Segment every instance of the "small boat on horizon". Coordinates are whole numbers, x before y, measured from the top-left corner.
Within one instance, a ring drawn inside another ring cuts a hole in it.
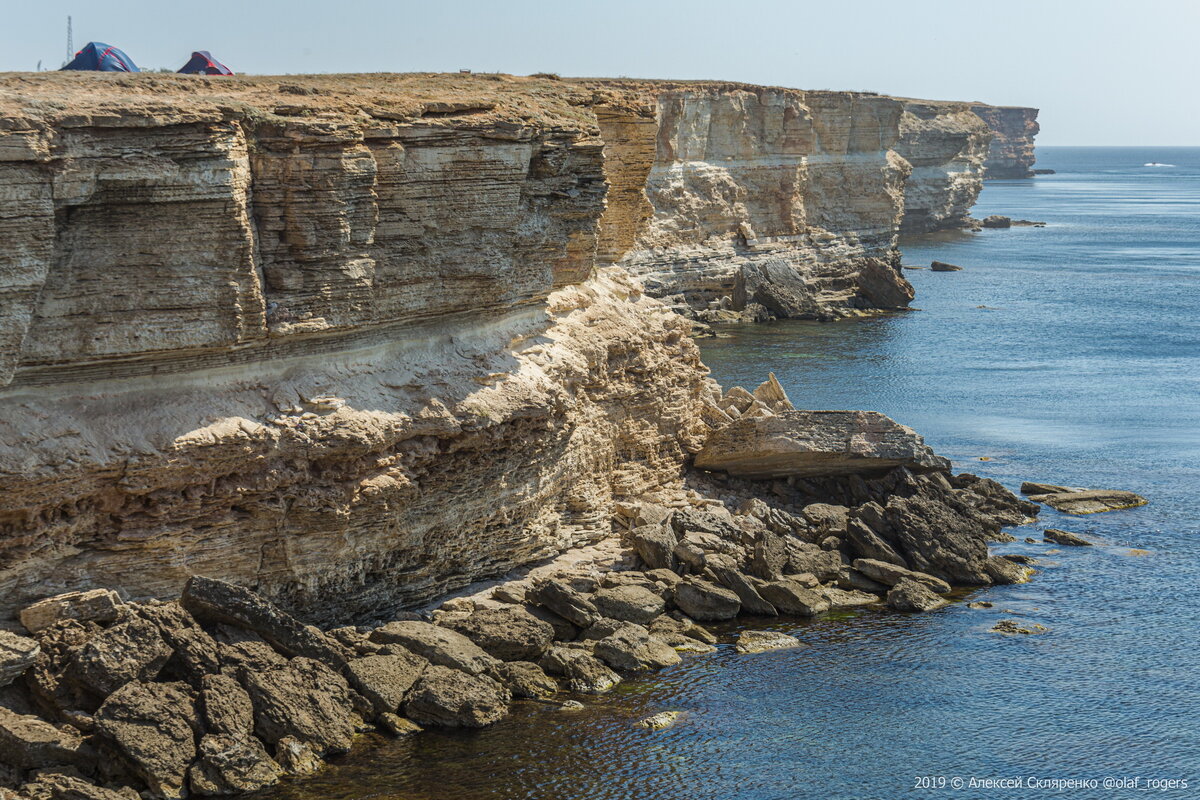
[[[1174,164],[1169,164],[1157,162],[1149,162],[1142,165],[1145,167],[1174,167]]]

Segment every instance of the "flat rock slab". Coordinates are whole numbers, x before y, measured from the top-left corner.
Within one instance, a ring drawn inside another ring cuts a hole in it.
[[[1073,491],[1030,495],[1030,499],[1036,502],[1043,503],[1063,513],[1080,515],[1132,508],[1148,504],[1147,499],[1132,492],[1120,490],[1079,490]]]
[[[879,471],[903,465],[916,471],[949,470],[949,461],[936,455],[916,432],[877,412],[863,411],[784,411],[774,416],[738,420],[712,433],[695,460],[696,467],[748,478],[813,477]]]
[[[1044,540],[1050,542],[1066,546],[1093,546],[1093,543],[1073,533],[1058,529],[1048,528],[1044,530]]]
[[[736,651],[740,653],[759,653],[773,650],[793,648],[802,646],[802,642],[794,636],[772,631],[746,630],[740,634],[735,645]]]
[[[36,641],[4,630],[0,630],[0,687],[6,686],[22,675],[34,662],[40,651],[40,646]]]

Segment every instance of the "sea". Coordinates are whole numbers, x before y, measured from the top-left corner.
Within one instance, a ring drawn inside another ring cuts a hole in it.
[[[1029,584],[978,589],[937,612],[915,615],[865,609],[812,620],[769,620],[754,625],[797,635],[805,647],[754,655],[737,654],[730,643],[656,674],[632,680],[574,712],[527,702],[501,723],[478,732],[433,731],[405,740],[371,739],[315,778],[279,786],[259,796],[303,800],[322,798],[609,800],[866,800],[917,797],[1200,798],[1200,148],[1039,148],[1037,165],[1056,174],[987,183],[973,215],[1044,221],[1046,226],[935,234],[903,241],[905,273],[918,291],[913,310],[877,318],[829,323],[790,321],[730,328],[702,345],[703,358],[721,384],[754,387],[773,371],[799,409],[876,409],[915,429],[959,470],[992,478],[1016,491],[1022,481],[1132,490],[1150,499],[1140,508],[1075,518],[1046,509],[1036,524],[1011,530],[1019,540],[993,550],[1035,556],[1038,572]],[[1073,549],[1041,542],[1044,527],[1066,528],[1097,543]],[[989,631],[1000,618],[1045,626],[1046,633],[1014,637]],[[676,725],[660,732],[640,728],[635,721],[662,711],[684,712]],[[934,258],[962,266],[960,272],[931,272]],[[972,601],[990,601],[991,609],[967,608]]]

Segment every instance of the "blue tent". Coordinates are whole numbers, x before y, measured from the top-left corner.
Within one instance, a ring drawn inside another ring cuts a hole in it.
[[[140,72],[139,68],[134,63],[124,52],[112,46],[98,42],[88,42],[62,70],[128,72]]]
[[[185,74],[230,75],[234,74],[229,68],[212,57],[208,51],[194,51],[189,61],[177,72]]]

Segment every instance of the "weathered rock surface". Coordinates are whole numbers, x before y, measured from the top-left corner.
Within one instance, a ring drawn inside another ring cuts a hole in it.
[[[253,791],[275,784],[284,773],[283,768],[269,756],[260,742],[252,737],[236,737],[225,735],[206,735],[201,739],[198,750],[198,759],[189,770],[189,783],[193,794],[201,796],[217,796],[239,794]]]
[[[1035,163],[1034,138],[1040,130],[1037,120],[1038,109],[1020,107],[973,104],[970,110],[984,121],[992,131],[993,136],[984,165],[986,179],[1019,178],[1032,177],[1031,167]]]
[[[631,623],[624,623],[613,633],[597,642],[593,651],[595,656],[613,668],[625,672],[635,672],[659,669],[679,663],[680,657],[674,649],[652,635],[644,627]]]
[[[99,633],[88,641],[75,656],[67,672],[71,680],[99,697],[106,697],[133,680],[147,681],[156,678],[174,650],[165,643],[154,623],[136,618],[115,625]]]
[[[554,645],[543,657],[539,664],[548,673],[562,676],[568,679],[568,687],[571,691],[588,694],[605,694],[620,683],[621,679],[619,675],[590,653],[584,650]]]
[[[22,624],[32,633],[36,633],[62,620],[71,619],[86,622],[109,623],[117,619],[122,602],[116,593],[109,589],[94,589],[94,590],[70,592],[40,600],[21,611],[19,616]]]
[[[831,604],[821,593],[798,582],[785,578],[765,584],[760,588],[761,595],[782,614],[786,614],[811,617],[829,610]]]
[[[22,675],[34,662],[40,651],[37,641],[0,629],[0,687],[6,686]]]
[[[185,684],[134,682],[127,684],[108,698],[96,714],[96,728],[119,750],[146,783],[156,797],[177,798],[185,796],[187,770],[197,755],[196,708]]]
[[[856,559],[853,563],[854,569],[887,586],[893,586],[902,580],[910,580],[924,585],[938,593],[948,593],[952,587],[945,581],[935,576],[910,570],[896,565],[871,559]]]
[[[428,669],[414,688],[405,704],[405,714],[418,724],[474,728],[483,727],[504,717],[508,712],[509,692],[494,680],[484,675],[473,675],[438,665],[433,665]]]
[[[1073,533],[1059,529],[1051,528],[1044,529],[1044,540],[1050,542],[1066,546],[1093,546],[1092,542]]]
[[[78,733],[69,729],[61,729],[35,716],[18,714],[0,705],[0,763],[23,769],[38,769],[60,765],[86,765],[93,756]]]
[[[600,589],[591,598],[597,609],[606,617],[644,625],[650,622],[665,611],[665,603],[660,596],[640,586],[628,585]]]
[[[900,137],[893,149],[913,167],[905,182],[902,231],[918,233],[963,226],[982,188],[985,161],[993,135],[987,124],[964,103],[911,100],[905,102],[900,124]]]
[[[434,664],[476,675],[483,673],[496,663],[497,659],[489,654],[467,637],[456,631],[421,621],[397,621],[385,625],[373,631],[370,637],[372,641],[382,644],[398,644]]]
[[[386,655],[371,655],[350,661],[346,667],[356,688],[370,701],[377,714],[392,713],[399,709],[406,695],[428,668],[430,662],[398,647],[390,646]]]
[[[497,665],[493,671],[494,677],[511,692],[514,697],[535,699],[549,697],[558,692],[558,684],[543,671],[536,663],[517,661]]]
[[[747,630],[740,633],[735,644],[735,649],[741,653],[758,653],[773,650],[794,648],[802,645],[799,639],[793,636],[777,632],[753,630]]]
[[[945,606],[949,603],[937,595],[926,584],[903,576],[892,586],[887,595],[886,602],[887,606],[895,610],[913,612],[928,612]]]
[[[1147,499],[1135,493],[1121,490],[1069,490],[1071,491],[1046,494],[1033,494],[1029,496],[1030,500],[1048,505],[1058,511],[1069,514],[1080,515],[1133,508],[1148,504]]]
[[[736,593],[705,580],[690,576],[674,587],[673,598],[678,608],[691,618],[702,621],[719,621],[733,618],[740,612],[741,604]]]
[[[765,478],[794,476],[811,477],[886,470],[898,465],[917,470],[948,469],[950,463],[936,455],[913,430],[875,412],[853,411],[791,411],[764,418],[739,420],[712,433],[695,460],[697,468],[724,471],[740,477]]]
[[[263,671],[241,670],[240,679],[250,695],[254,709],[256,734],[270,745],[277,745],[282,740],[291,738],[311,748],[317,756],[349,750],[357,725],[348,684],[341,676],[322,663],[306,658],[298,657],[277,668]]]
[[[535,617],[523,608],[515,605],[500,608],[479,610],[464,619],[449,622],[447,626],[464,635],[493,657],[505,661],[536,661],[550,645],[554,637],[554,629],[552,625]]]

